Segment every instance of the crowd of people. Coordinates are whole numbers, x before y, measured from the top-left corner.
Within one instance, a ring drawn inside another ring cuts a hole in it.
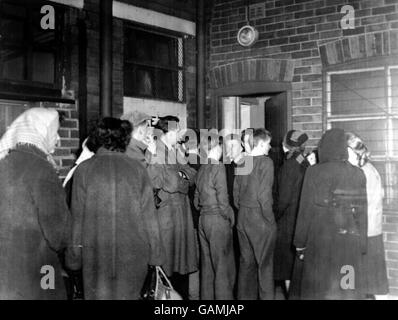
[[[383,188],[380,176],[373,165],[365,143],[356,134],[338,129],[330,129],[323,134],[317,150],[310,153],[305,148],[308,135],[293,129],[287,132],[281,145],[285,159],[281,164],[275,161],[276,148],[271,148],[272,134],[264,128],[249,128],[241,133],[222,136],[216,132],[182,136],[178,118],[174,116],[153,117],[137,111],[123,115],[120,119],[108,117],[98,120],[83,144],[79,156],[61,185],[53,155],[59,140],[60,117],[56,109],[33,108],[24,112],[14,121],[0,140],[0,299],[140,299],[145,281],[152,267],[160,265],[175,288],[184,299],[221,300],[274,299],[276,288],[280,286],[286,299],[370,299],[389,293],[382,234]]]

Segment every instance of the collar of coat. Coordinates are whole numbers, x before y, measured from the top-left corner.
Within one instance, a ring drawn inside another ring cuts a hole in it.
[[[107,149],[103,147],[100,147],[96,153],[97,156],[106,155],[121,155],[124,153],[117,151],[112,151]]]
[[[46,160],[47,160],[47,155],[41,150],[34,145],[32,144],[17,144],[15,148],[9,151],[11,152],[18,151],[35,155]]]
[[[138,149],[143,152],[147,149],[147,145],[143,143],[143,142],[136,139],[132,137],[130,143],[128,147],[134,149]]]

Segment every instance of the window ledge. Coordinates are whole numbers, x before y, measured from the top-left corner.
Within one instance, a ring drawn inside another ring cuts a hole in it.
[[[62,90],[54,88],[43,87],[39,87],[27,84],[15,84],[11,82],[5,81],[0,81],[0,98],[3,99],[17,100],[28,101],[44,101],[66,103],[71,104],[75,104],[75,100],[73,99],[73,95],[68,94],[63,96]]]

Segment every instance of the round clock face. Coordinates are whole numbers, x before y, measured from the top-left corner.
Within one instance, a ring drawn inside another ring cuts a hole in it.
[[[258,38],[258,32],[254,27],[247,25],[245,26],[244,26],[238,31],[237,38],[238,43],[243,46],[250,46],[255,43],[255,42]]]

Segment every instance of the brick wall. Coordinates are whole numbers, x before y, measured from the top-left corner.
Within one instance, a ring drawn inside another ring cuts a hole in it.
[[[266,11],[265,17],[251,21],[259,32],[259,38],[256,44],[250,48],[245,48],[239,45],[236,40],[237,31],[245,24],[245,7],[248,1],[240,0],[214,0],[212,15],[209,27],[209,74],[208,89],[215,86],[211,78],[211,74],[240,62],[257,61],[263,59],[286,60],[294,62],[294,72],[292,80],[292,128],[306,131],[310,137],[310,146],[316,145],[324,130],[322,118],[324,114],[322,83],[322,72],[324,67],[334,63],[341,63],[378,56],[398,55],[398,0],[265,0]],[[398,295],[398,212],[387,212],[384,217],[384,232],[388,273],[390,280],[390,293]],[[355,30],[341,30],[340,23],[343,16],[340,12],[342,5],[351,4],[355,10]],[[363,49],[355,53],[355,47],[349,44],[357,41],[363,43]],[[261,2],[265,1],[251,1],[250,4]],[[212,124],[208,115],[208,124]]]

